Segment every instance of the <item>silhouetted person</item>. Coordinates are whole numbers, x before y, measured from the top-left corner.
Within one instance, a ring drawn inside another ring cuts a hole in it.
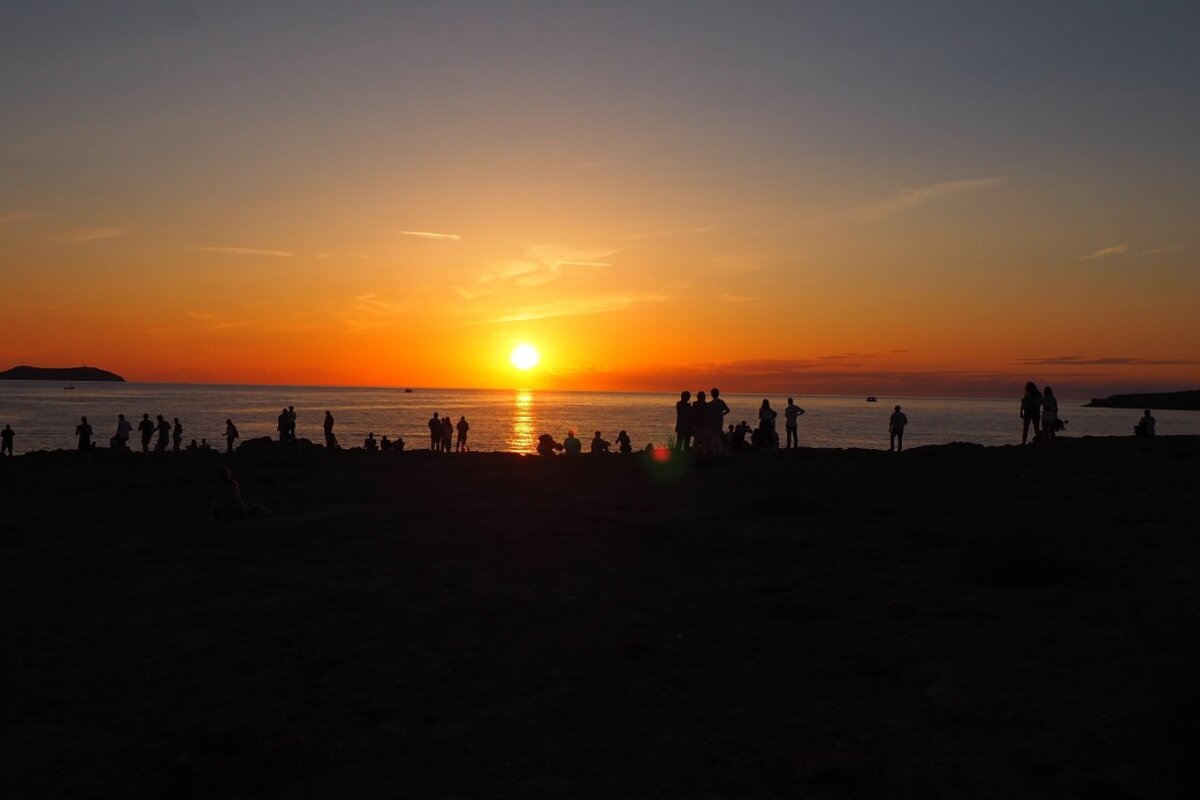
[[[293,406],[289,404],[287,411],[287,440],[290,442],[296,442],[296,435],[297,417]]]
[[[1051,387],[1045,386],[1042,391],[1042,412],[1041,421],[1043,437],[1048,444],[1054,441],[1056,431],[1062,427],[1058,417],[1058,404]]]
[[[197,452],[199,449],[198,442],[194,439],[192,439],[185,449],[189,452]]]
[[[338,448],[338,443],[333,431],[335,422],[334,418],[329,410],[326,410],[323,422],[323,429],[326,449],[334,449]]]
[[[745,436],[752,430],[747,422],[743,420],[738,423],[733,429],[731,440],[731,449],[735,451],[740,451],[746,448],[747,444]]]
[[[1022,434],[1022,444],[1027,444],[1029,429],[1033,427],[1035,440],[1040,432],[1040,414],[1042,402],[1042,397],[1036,385],[1031,381],[1026,383],[1024,395],[1021,400],[1020,415],[1023,421]]]
[[[113,439],[113,445],[115,449],[123,453],[128,451],[128,441],[132,430],[132,426],[125,418],[123,414],[118,414],[118,419],[115,433]]]
[[[141,448],[143,453],[147,453],[149,449],[149,445],[153,436],[155,429],[154,423],[150,420],[149,415],[144,413],[141,421],[138,426],[138,430],[141,438]]]
[[[202,450],[210,450],[212,449],[206,438],[202,438],[199,449]]]
[[[1151,414],[1151,410],[1145,408],[1143,416],[1134,427],[1134,432],[1136,436],[1143,437],[1154,437],[1156,434],[1156,420]]]
[[[760,446],[766,448],[778,448],[778,438],[776,430],[776,424],[777,412],[770,407],[769,400],[764,397],[758,413],[760,424]]]
[[[730,410],[725,401],[720,398],[720,390],[715,387],[710,390],[710,398],[705,410],[706,430],[705,434],[707,438],[706,451],[712,454],[719,454],[723,452],[722,432],[724,427],[724,419]]]
[[[455,450],[461,452],[467,450],[467,437],[470,425],[463,415],[456,424],[457,436]]]
[[[392,450],[392,443],[386,434],[381,437],[380,443],[379,441],[380,452],[386,454]]]
[[[392,444],[393,450],[396,452],[402,452],[405,447],[405,440],[401,437],[397,436],[396,440]]]
[[[378,449],[378,444],[374,437],[373,432],[370,432],[364,441],[364,449],[369,453],[375,453]]]
[[[559,451],[564,449],[563,445],[556,442],[550,434],[543,434],[538,437],[538,444],[536,450],[539,455],[548,456],[554,455],[555,451]]]
[[[798,448],[798,417],[806,413],[804,410],[794,403],[794,399],[789,397],[787,401],[787,405],[785,409],[785,428],[787,448]]]
[[[267,513],[267,509],[263,506],[258,504],[247,504],[242,497],[238,483],[233,478],[228,468],[222,466],[217,473],[219,485],[217,498],[214,504],[214,516],[221,521],[229,521]]]
[[[278,440],[282,443],[287,441],[289,436],[290,424],[288,409],[284,407],[277,419],[277,424]]]
[[[690,401],[691,395],[690,391],[681,391],[680,401],[676,402],[676,420],[675,429],[677,436],[676,449],[682,451],[689,448],[693,434],[692,413]]]
[[[632,444],[631,439],[625,430],[621,430],[617,437],[617,442],[620,453],[627,454],[632,452]]]
[[[706,446],[707,440],[705,436],[708,403],[705,391],[699,391],[692,405],[691,422],[691,429],[693,437],[693,445],[702,455],[707,454]]]
[[[239,436],[238,430],[231,419],[227,419],[226,422],[225,436],[227,443],[227,453],[232,455],[234,442]]]
[[[155,453],[165,453],[168,445],[171,432],[171,426],[162,415],[156,415],[157,423],[156,428],[158,439],[155,445]]]
[[[441,422],[438,413],[434,412],[428,423],[428,427],[430,432],[430,449],[435,452],[440,451],[442,434],[441,431]]]
[[[454,424],[448,414],[442,416],[442,440],[441,444],[443,452],[450,452],[451,450],[454,433]]]
[[[173,451],[179,451],[184,432],[183,427],[178,418],[173,418],[172,438],[173,446]]]
[[[15,433],[9,424],[6,424],[4,428],[0,433],[0,457],[6,453],[10,456],[14,456],[14,443]]]
[[[78,438],[78,450],[81,452],[89,452],[92,447],[92,440],[93,430],[86,417],[81,417],[81,422],[76,428],[76,434]]]
[[[907,417],[902,411],[900,405],[896,405],[889,419],[889,452],[896,451],[902,451],[903,447],[903,437],[904,429],[908,421]]]
[[[600,431],[595,431],[594,437],[590,444],[590,452],[594,454],[599,453],[610,453],[610,443],[602,438]]]
[[[575,435],[575,431],[568,431],[567,437],[564,440],[562,447],[566,455],[576,455],[581,453],[582,449],[582,443]]]

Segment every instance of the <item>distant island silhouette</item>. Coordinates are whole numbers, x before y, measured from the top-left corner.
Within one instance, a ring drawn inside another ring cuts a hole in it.
[[[0,380],[35,380],[58,381],[88,381],[125,382],[124,378],[114,373],[93,367],[84,366],[63,368],[47,368],[22,365],[0,372]]]
[[[1093,398],[1085,407],[1097,407],[1143,409],[1147,408],[1165,410],[1200,410],[1200,390],[1185,390],[1176,392],[1127,394],[1112,395],[1106,398]]]

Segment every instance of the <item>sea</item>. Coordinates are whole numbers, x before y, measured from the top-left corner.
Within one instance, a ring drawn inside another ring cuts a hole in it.
[[[321,443],[324,412],[329,409],[336,419],[335,432],[342,447],[361,446],[368,433],[405,441],[407,449],[429,448],[428,419],[435,413],[469,420],[468,446],[473,450],[533,453],[538,435],[548,432],[560,441],[572,429],[586,444],[597,430],[614,444],[619,430],[627,431],[636,449],[672,441],[677,393],[566,392],[534,390],[429,389],[216,385],[87,382],[68,385],[51,381],[0,381],[0,424],[13,426],[16,452],[75,448],[75,425],[86,415],[102,447],[114,433],[119,412],[136,426],[143,413],[181,419],[185,441],[206,439],[215,447],[224,447],[225,419],[233,419],[243,440],[264,436],[275,437],[278,414],[286,406],[295,406],[298,436]],[[806,411],[799,424],[800,444],[807,447],[887,449],[888,419],[894,406],[901,405],[910,422],[905,433],[905,448],[954,442],[1000,445],[1020,443],[1019,394],[1009,398],[880,397],[873,403],[863,397],[794,395],[796,402]],[[1064,436],[1130,436],[1141,411],[1082,407],[1087,400],[1060,398],[1060,417],[1068,422]],[[780,436],[786,397],[768,394],[721,394],[732,409],[727,421],[755,423],[764,396],[779,413]],[[1155,411],[1158,434],[1200,435],[1200,411]]]

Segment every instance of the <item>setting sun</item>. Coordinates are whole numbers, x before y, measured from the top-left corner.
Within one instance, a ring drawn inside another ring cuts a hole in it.
[[[510,355],[510,361],[513,366],[520,370],[527,370],[531,369],[537,365],[540,359],[539,353],[532,345],[526,344],[521,344],[514,349]]]

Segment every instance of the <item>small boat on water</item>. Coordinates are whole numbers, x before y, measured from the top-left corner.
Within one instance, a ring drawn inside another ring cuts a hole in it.
[[[407,388],[403,391],[405,391],[405,393],[413,393],[413,389],[411,388]]]
[[[868,396],[866,399],[867,402],[877,402],[877,397],[875,396]]]
[[[64,390],[73,390],[76,388],[72,385],[68,385],[64,387]]]

